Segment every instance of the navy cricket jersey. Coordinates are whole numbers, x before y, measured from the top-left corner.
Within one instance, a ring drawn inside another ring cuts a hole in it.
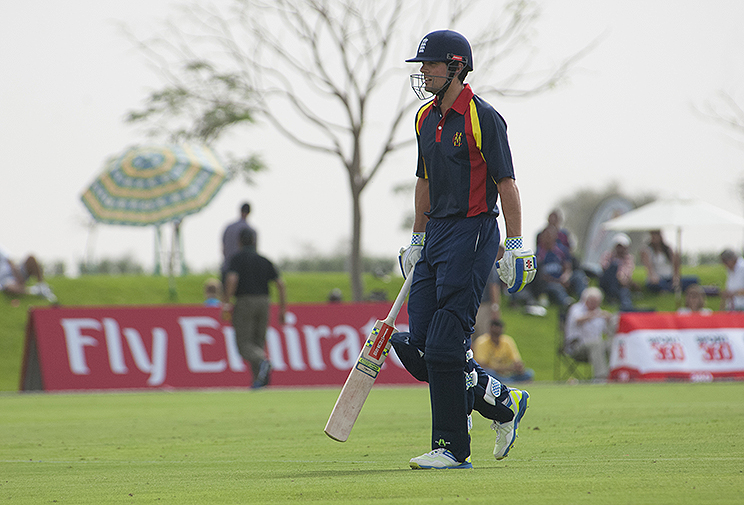
[[[434,218],[475,216],[484,213],[498,215],[496,204],[498,197],[496,182],[506,177],[515,178],[506,131],[506,123],[500,114],[489,104],[473,93],[467,83],[443,119],[435,98],[420,108],[416,117],[416,133],[419,152],[416,176],[428,179],[431,207],[428,216]]]

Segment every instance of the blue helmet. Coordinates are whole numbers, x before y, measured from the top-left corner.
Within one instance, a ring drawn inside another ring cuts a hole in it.
[[[421,40],[415,57],[405,60],[407,62],[423,62],[428,61],[452,63],[453,62],[462,62],[466,70],[473,71],[473,62],[471,46],[465,37],[457,32],[449,30],[438,30],[428,34]]]

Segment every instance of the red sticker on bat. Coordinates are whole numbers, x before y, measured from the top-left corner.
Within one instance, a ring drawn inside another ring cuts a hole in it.
[[[379,360],[381,357],[386,347],[390,337],[395,330],[395,328],[384,323],[380,329],[369,353],[369,355],[375,359]]]

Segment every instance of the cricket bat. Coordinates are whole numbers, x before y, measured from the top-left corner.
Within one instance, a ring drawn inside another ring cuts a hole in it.
[[[389,352],[391,345],[390,336],[397,331],[394,326],[396,318],[409,291],[413,275],[413,269],[411,269],[387,317],[383,320],[377,320],[364,345],[355,364],[351,370],[335,404],[325,427],[324,431],[330,438],[342,442],[346,441],[355,422]]]

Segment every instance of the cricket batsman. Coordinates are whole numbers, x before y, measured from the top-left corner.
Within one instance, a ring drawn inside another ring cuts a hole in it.
[[[499,275],[511,294],[518,291],[535,278],[534,252],[523,247],[521,201],[515,178],[504,119],[493,107],[475,94],[464,80],[474,68],[471,47],[465,37],[454,31],[442,30],[430,33],[421,40],[415,56],[405,61],[421,63],[420,72],[410,76],[412,89],[420,99],[434,97],[418,110],[415,121],[418,156],[414,199],[415,217],[411,244],[401,250],[399,260],[404,274],[414,267],[408,306],[410,332],[393,334],[391,340],[398,356],[413,376],[429,383],[432,418],[431,451],[409,461],[413,469],[473,468],[470,459],[470,412],[474,409],[493,421],[497,436],[494,454],[497,459],[506,457],[516,438],[517,427],[529,403],[529,393],[506,387],[490,376],[473,360],[470,345],[476,315],[490,270],[495,261],[500,242],[497,201],[500,197],[506,228],[505,253],[498,265]]]

